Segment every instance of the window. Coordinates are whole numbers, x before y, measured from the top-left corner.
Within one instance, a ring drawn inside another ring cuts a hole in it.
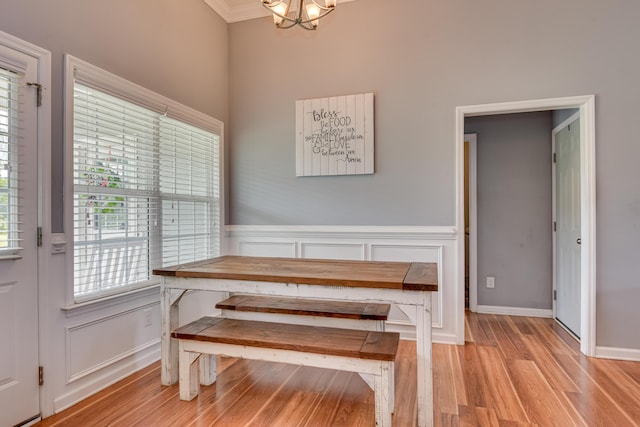
[[[18,96],[19,78],[18,74],[0,68],[0,257],[12,257],[18,255],[20,239],[18,201],[18,134],[17,124],[18,106]]]
[[[221,123],[109,74],[72,57],[67,57],[67,72],[72,74],[73,229],[74,233],[74,298],[76,302],[124,291],[154,283],[151,273],[154,268],[218,256],[220,252],[220,151]]]

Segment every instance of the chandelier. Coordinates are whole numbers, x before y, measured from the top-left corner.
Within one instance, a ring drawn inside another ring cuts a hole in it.
[[[336,5],[336,0],[324,0],[324,6],[316,2],[316,0],[261,0],[263,6],[269,10],[273,15],[274,21],[277,28],[284,29],[293,28],[296,24],[307,30],[315,30],[318,25],[319,19],[325,16],[334,10]],[[292,2],[297,5],[297,10],[291,10]],[[303,5],[307,15],[303,15]]]

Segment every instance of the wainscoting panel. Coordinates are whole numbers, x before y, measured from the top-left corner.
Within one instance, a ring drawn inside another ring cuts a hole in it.
[[[451,227],[357,227],[334,226],[226,226],[226,254],[258,256],[277,256],[328,259],[394,261],[413,262],[435,262],[438,266],[440,290],[432,296],[433,341],[445,343],[456,343],[457,334],[465,332],[456,330],[456,318],[461,308],[457,308],[458,295],[455,278],[456,266],[456,236]],[[401,332],[403,339],[415,339],[415,327],[412,320],[398,307],[392,306],[387,330]]]
[[[301,243],[301,257],[306,258],[346,260],[365,260],[365,244],[346,244],[324,243]]]
[[[296,244],[289,242],[268,242],[248,241],[244,241],[238,243],[238,252],[236,253],[246,256],[261,256],[284,257],[296,257]]]
[[[15,320],[14,311],[18,305],[16,294],[16,282],[0,283],[0,337],[2,340],[2,345],[0,348],[0,389],[15,381],[16,375],[16,339],[18,339],[15,331],[20,330],[15,324]]]
[[[97,319],[66,327],[66,339],[67,383],[71,383],[131,356],[149,347],[157,346],[159,342],[160,328],[160,310],[159,301],[150,304]]]

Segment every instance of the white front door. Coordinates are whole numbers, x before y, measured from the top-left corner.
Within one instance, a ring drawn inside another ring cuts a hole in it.
[[[36,88],[27,84],[37,82],[38,60],[6,46],[0,38],[0,426],[13,426],[38,416],[40,412],[38,364],[38,268],[36,234],[38,223],[37,117]]]
[[[581,316],[581,240],[580,167],[580,122],[579,117],[555,133],[555,212],[556,224],[555,247],[555,287],[556,308],[555,313],[556,319],[566,326],[578,337],[580,336]]]

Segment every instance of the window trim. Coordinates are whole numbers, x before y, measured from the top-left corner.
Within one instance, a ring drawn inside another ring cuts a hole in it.
[[[219,222],[217,226],[220,239],[220,247],[224,249],[224,199],[224,126],[223,122],[120,77],[66,53],[64,59],[64,131],[65,153],[65,219],[64,226],[72,242],[74,230],[73,200],[74,188],[73,170],[74,98],[74,85],[75,81],[92,87],[164,115],[217,134],[219,139]],[[135,291],[138,287],[123,286],[119,291],[98,296],[89,300],[76,301],[74,293],[74,251],[68,251],[66,260],[67,282],[65,299],[67,308],[94,303],[100,303],[115,296]],[[141,289],[160,282],[159,278],[145,282]]]

